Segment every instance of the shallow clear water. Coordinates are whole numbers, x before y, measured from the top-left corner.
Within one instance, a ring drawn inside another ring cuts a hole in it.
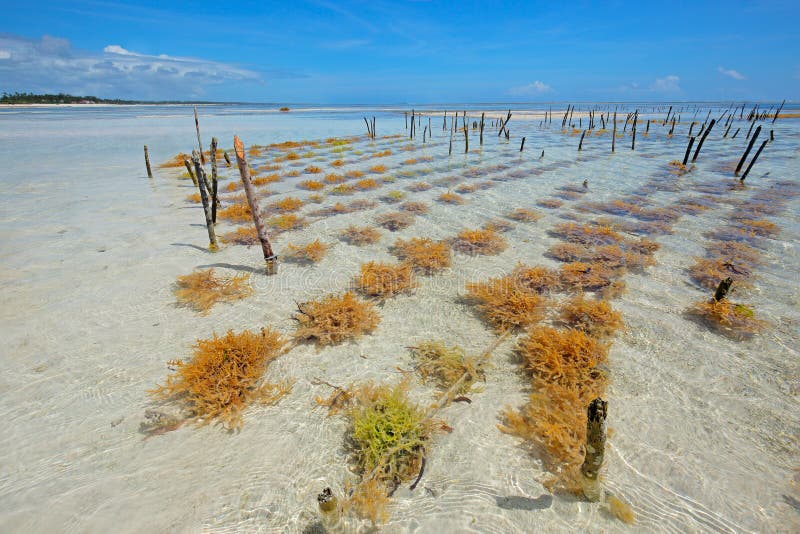
[[[723,227],[738,203],[785,182],[800,183],[800,120],[782,120],[741,191],[726,188],[734,179],[719,166],[737,160],[745,146],[744,131],[735,139],[722,139],[719,126],[710,134],[692,174],[678,178],[668,173],[667,162],[684,156],[686,124],[672,140],[655,124],[631,153],[627,136],[609,153],[610,136],[587,137],[578,156],[578,137],[560,133],[558,113],[547,130],[536,120],[512,119],[510,143],[488,128],[482,152],[472,134],[469,155],[463,155],[463,135],[455,137],[452,158],[440,118],[432,117],[434,138],[410,153],[399,149],[405,142],[358,140],[352,147],[367,154],[390,146],[392,156],[364,160],[350,152],[344,171],[384,163],[396,182],[346,198],[328,197],[321,206],[359,198],[375,199],[415,182],[458,176],[458,183],[490,180],[493,187],[464,195],[468,202],[460,207],[434,202],[444,184],[406,197],[431,203],[431,211],[405,230],[386,233],[378,244],[355,248],[337,240],[337,233],[349,224],[366,224],[393,206],[380,201],[375,209],[315,220],[308,228],[275,238],[278,255],[288,244],[320,239],[336,245],[316,267],[282,263],[277,277],[253,276],[254,296],[232,304],[218,304],[207,317],[175,305],[174,278],[209,265],[225,273],[259,270],[262,264],[258,247],[229,246],[209,255],[202,209],[184,200],[195,189],[174,170],[156,169],[153,181],[144,172],[142,144],[149,145],[154,166],[196,142],[190,107],[0,110],[0,155],[3,159],[0,249],[3,347],[0,351],[0,410],[5,426],[0,445],[0,531],[301,531],[317,523],[315,495],[327,485],[339,491],[350,475],[344,450],[345,420],[327,416],[313,399],[330,391],[311,383],[315,377],[343,386],[361,380],[396,381],[412,366],[406,346],[435,337],[480,353],[496,336],[462,299],[465,282],[506,274],[519,262],[556,266],[543,252],[558,240],[547,231],[570,214],[589,221],[598,215],[576,211],[581,202],[621,199],[648,183],[676,185],[647,189],[650,206],[670,206],[683,197],[700,198],[713,186],[713,209],[679,218],[669,235],[658,235],[657,266],[624,277],[629,290],[613,302],[628,326],[611,348],[606,488],[632,505],[638,520],[631,528],[612,518],[602,506],[547,493],[541,461],[515,438],[496,429],[501,409],[524,403],[529,386],[513,353],[514,337],[496,349],[483,392],[471,394],[472,404],[454,403],[441,413],[454,432],[435,437],[421,483],[412,493],[406,484],[395,493],[387,531],[507,532],[556,531],[797,531],[800,527],[799,433],[800,427],[800,284],[800,200],[794,196],[769,220],[782,227],[779,235],[757,241],[767,263],[757,270],[753,289],[739,294],[770,326],[748,342],[731,340],[685,317],[687,307],[707,294],[692,284],[686,269],[708,244],[704,232]],[[382,321],[372,336],[321,350],[302,344],[272,364],[267,376],[297,380],[291,394],[276,406],[248,408],[242,430],[231,435],[216,427],[187,427],[145,440],[138,427],[151,403],[146,391],[166,378],[168,360],[187,356],[195,340],[228,330],[272,326],[289,335],[296,302],[345,289],[364,260],[394,260],[388,249],[397,237],[449,238],[463,228],[474,228],[517,207],[536,208],[546,216],[534,224],[517,223],[506,235],[510,248],[495,257],[455,255],[453,267],[442,274],[420,278],[416,291],[387,300],[379,309]],[[213,134],[228,148],[235,132],[248,144],[359,135],[365,130],[360,111],[334,110],[278,114],[234,106],[200,109],[204,146]],[[538,208],[535,202],[588,179],[589,193],[556,209]],[[405,132],[403,115],[384,110],[377,115],[378,136]],[[272,185],[270,201],[286,194],[309,196],[294,186],[303,176]],[[324,147],[314,150],[324,173],[339,155]],[[432,387],[415,382],[413,398],[429,403]],[[463,175],[471,166],[487,170],[475,178]],[[434,159],[413,165],[398,164],[424,155]],[[223,167],[223,186],[238,176]],[[527,136],[524,153],[519,153],[519,137]],[[235,228],[222,221],[218,233]],[[350,521],[345,529],[366,527]]]

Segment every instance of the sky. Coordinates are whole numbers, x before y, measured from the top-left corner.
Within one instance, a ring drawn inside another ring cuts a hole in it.
[[[371,104],[598,101],[751,100],[800,100],[800,1],[641,2],[429,1],[350,1],[315,0],[211,2],[203,1],[90,2],[49,0],[30,2],[0,0],[0,92],[61,92],[105,98],[335,104]]]

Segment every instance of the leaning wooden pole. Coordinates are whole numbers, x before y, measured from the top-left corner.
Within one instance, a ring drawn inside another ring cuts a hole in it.
[[[245,156],[244,146],[238,136],[234,136],[234,148],[241,179],[251,212],[259,240],[261,244],[266,267],[266,274],[271,275],[277,273],[277,258],[272,249],[266,230],[258,203],[255,190],[250,177],[250,171]]]
[[[615,152],[616,127],[617,125],[617,114],[615,110],[613,118],[612,143],[612,153]]]
[[[765,139],[755,154],[741,178],[740,179],[743,183],[749,173],[760,154],[765,147],[768,142],[768,139]]]
[[[203,152],[200,130],[199,129],[199,123],[197,109],[194,105],[194,121],[195,121],[197,137],[200,155],[200,160],[203,165],[205,165],[205,158]]]
[[[196,186],[198,185],[198,181],[193,170],[190,162],[188,158],[184,158],[184,163],[188,173],[192,180],[194,185]]]
[[[715,119],[711,119],[710,123],[701,137],[696,150],[691,161],[695,162],[699,154],[704,142],[714,125],[715,125],[716,121]]]
[[[596,502],[602,499],[603,493],[602,486],[599,479],[599,473],[603,463],[606,438],[606,422],[608,403],[600,398],[595,398],[589,405],[587,411],[587,437],[585,458],[581,468],[583,493],[588,500]]]
[[[151,166],[149,158],[148,148],[147,145],[144,145],[144,155],[148,177],[152,179],[153,177]]]
[[[207,190],[204,185],[204,181],[202,178],[204,171],[199,157],[195,154],[192,159],[198,179],[198,186],[200,193],[201,200],[203,205],[209,239],[210,242],[209,247],[210,252],[215,252],[219,249],[215,233]]]
[[[759,125],[755,133],[750,140],[748,145],[739,162],[735,170],[735,175],[737,175],[741,169],[747,157],[752,149],[757,138],[760,136],[761,126]]]
[[[218,142],[216,137],[212,137],[210,148],[210,152],[212,175],[212,188],[211,192],[212,202],[212,222],[216,225],[217,217],[217,209],[219,204],[218,193],[217,159],[217,146]]]

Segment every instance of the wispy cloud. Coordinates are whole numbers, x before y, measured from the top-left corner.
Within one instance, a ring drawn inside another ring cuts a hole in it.
[[[716,70],[720,73],[736,80],[745,80],[746,76],[735,70],[731,69],[726,69],[721,66]]]
[[[664,93],[674,93],[681,92],[680,79],[677,75],[668,75],[662,78],[657,78],[650,86],[650,90],[652,91]]]
[[[523,86],[514,87],[508,90],[508,94],[514,96],[524,96],[539,95],[552,92],[553,88],[543,82],[537,80],[533,82]]]
[[[264,83],[259,73],[232,65],[195,58],[140,54],[116,44],[108,44],[100,54],[74,48],[68,40],[45,35],[38,40],[0,33],[0,79],[8,80],[6,90],[27,90],[43,92],[64,92],[102,96],[161,99],[202,97],[208,87],[229,82]]]
[[[370,40],[362,39],[351,39],[347,40],[334,41],[323,43],[323,47],[331,49],[340,50],[358,48],[369,45],[371,42]]]

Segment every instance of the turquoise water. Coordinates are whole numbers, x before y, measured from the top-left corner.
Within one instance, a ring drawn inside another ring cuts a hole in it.
[[[528,384],[512,351],[517,334],[496,349],[483,391],[441,413],[454,432],[434,438],[423,479],[413,492],[405,484],[395,494],[386,531],[508,532],[553,531],[796,531],[800,527],[798,475],[800,291],[798,202],[800,121],[791,118],[763,125],[775,133],[741,190],[725,165],[737,161],[746,144],[744,130],[734,139],[723,139],[720,124],[711,132],[690,175],[670,175],[667,162],[684,156],[688,111],[671,139],[659,123],[630,150],[630,137],[618,138],[616,154],[610,154],[610,136],[587,136],[578,155],[579,135],[562,134],[558,112],[549,128],[515,110],[508,142],[489,127],[482,151],[475,133],[465,156],[462,133],[455,137],[452,157],[440,117],[432,116],[433,138],[407,152],[397,140],[354,141],[342,171],[385,164],[394,180],[375,190],[307,205],[301,213],[357,199],[376,200],[376,207],[339,216],[312,218],[309,227],[273,239],[279,256],[289,244],[321,239],[334,247],[316,267],[282,262],[276,277],[253,276],[253,297],[216,307],[206,317],[175,305],[174,278],[208,265],[228,274],[261,268],[259,247],[228,246],[211,256],[201,208],[184,200],[195,189],[174,170],[156,169],[152,182],[144,172],[142,145],[148,144],[154,166],[196,143],[191,107],[173,106],[0,110],[0,155],[5,163],[1,221],[3,347],[0,360],[0,411],[6,424],[0,447],[0,528],[5,531],[302,531],[316,524],[316,494],[328,485],[339,493],[350,475],[344,445],[347,423],[315,406],[314,397],[330,393],[315,377],[343,386],[361,380],[397,381],[412,364],[406,347],[433,337],[462,345],[471,353],[481,352],[496,336],[462,299],[465,282],[507,274],[518,262],[558,267],[544,252],[559,240],[548,231],[572,217],[590,221],[600,216],[581,207],[588,201],[632,200],[648,207],[680,206],[684,198],[702,199],[711,209],[679,217],[668,232],[649,236],[661,245],[654,268],[624,276],[628,291],[614,301],[628,328],[615,336],[609,362],[610,435],[604,481],[608,490],[631,504],[638,519],[633,528],[621,524],[599,505],[547,492],[542,459],[496,428],[502,408],[524,404]],[[294,378],[293,392],[276,406],[249,408],[241,432],[187,426],[146,440],[138,430],[146,409],[154,407],[146,391],[165,379],[168,359],[187,357],[195,340],[217,332],[270,325],[290,335],[295,303],[346,289],[363,261],[395,259],[388,250],[397,237],[450,238],[463,228],[476,228],[516,207],[537,208],[545,217],[533,224],[516,223],[505,235],[510,247],[496,257],[455,254],[452,269],[420,280],[418,289],[380,304],[381,323],[372,336],[321,350],[301,344],[270,366],[269,379]],[[686,317],[686,309],[709,293],[693,284],[686,270],[711,242],[706,232],[726,227],[743,203],[777,190],[784,202],[767,219],[781,228],[777,235],[754,240],[766,263],[756,269],[753,288],[734,293],[769,324],[752,340],[734,341]],[[249,144],[362,135],[364,114],[377,116],[378,135],[406,134],[404,116],[396,110],[328,109],[279,114],[257,106],[200,107],[204,147],[214,134],[228,148],[234,132]],[[431,210],[402,231],[387,232],[376,245],[355,248],[336,239],[349,224],[371,224],[375,215],[394,209],[380,198],[393,189],[407,192],[407,199],[429,203]],[[435,198],[460,184],[486,182],[491,186],[464,195],[465,205],[440,204]],[[295,187],[305,174],[273,185],[265,203],[291,194],[307,200],[309,193]],[[342,156],[323,144],[309,162],[331,173],[330,162]],[[432,387],[414,382],[412,396],[429,403]],[[579,185],[588,180],[586,194],[565,195],[561,187]],[[564,204],[554,210],[536,206],[543,198],[559,198]],[[406,188],[418,180],[432,183],[432,190],[414,193]],[[368,524],[346,519],[342,530],[366,529]],[[388,146],[391,157],[361,159]],[[238,177],[224,167],[222,186]],[[403,166],[407,158],[433,159]],[[218,234],[235,228],[221,221]]]

